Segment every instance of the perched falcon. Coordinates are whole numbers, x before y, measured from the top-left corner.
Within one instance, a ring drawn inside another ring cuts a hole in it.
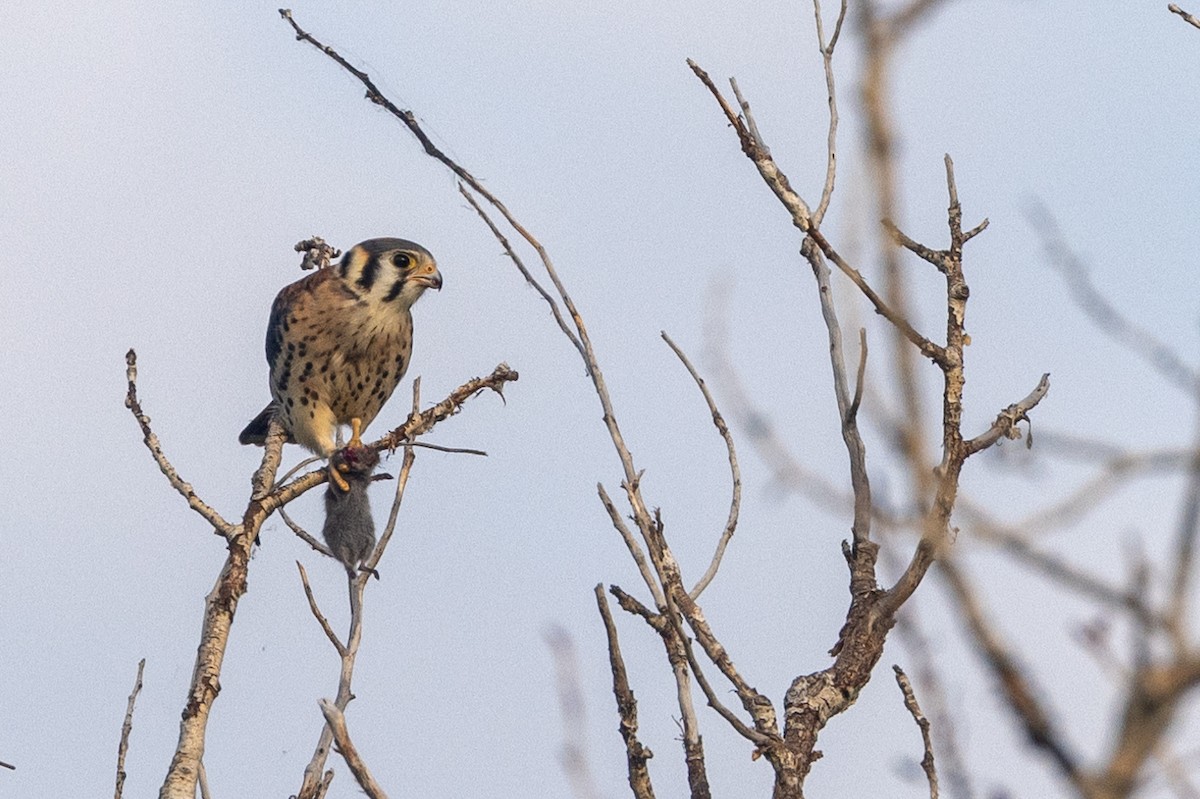
[[[339,264],[323,268],[281,289],[272,306],[266,339],[272,401],[238,436],[242,444],[264,444],[270,419],[277,414],[291,440],[328,459],[334,452],[337,427],[348,423],[353,429],[352,446],[362,446],[358,434],[375,418],[407,370],[412,352],[413,325],[410,308],[427,288],[441,289],[442,277],[431,254],[418,244],[398,238],[377,238],[359,243],[346,252]],[[348,489],[344,481],[331,469],[331,479],[344,491]]]

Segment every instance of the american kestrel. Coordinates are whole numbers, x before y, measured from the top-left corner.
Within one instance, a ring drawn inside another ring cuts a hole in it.
[[[373,421],[407,370],[412,354],[413,324],[410,309],[427,288],[441,289],[442,277],[431,254],[420,245],[399,238],[378,238],[365,241],[349,249],[337,265],[330,265],[283,288],[274,300],[268,324],[266,346],[272,401],[238,436],[242,444],[264,444],[270,419],[277,414],[291,440],[328,459],[335,452],[337,426],[350,424],[354,433],[349,446],[361,447],[360,432]],[[347,491],[345,481],[331,468],[331,481]]]

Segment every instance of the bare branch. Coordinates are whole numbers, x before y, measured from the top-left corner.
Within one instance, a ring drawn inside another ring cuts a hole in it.
[[[829,110],[829,122],[827,136],[827,160],[826,175],[819,203],[812,217],[813,225],[819,227],[829,206],[835,186],[836,177],[838,113],[835,79],[832,63],[833,54],[847,12],[848,0],[841,0],[839,12],[833,36],[827,45],[825,39],[823,17],[819,0],[813,0],[819,51],[822,57],[826,85]]]
[[[926,774],[929,785],[931,799],[938,799],[939,791],[937,774],[934,761],[933,747],[930,729],[930,723],[922,711],[915,696],[914,690],[908,677],[898,664],[893,666],[897,682],[904,696],[904,703],[918,726],[922,736],[924,751],[921,765]]]
[[[903,247],[935,267],[945,275],[948,268],[947,264],[951,256],[949,250],[936,250],[913,240],[908,236],[890,219],[884,219],[882,223],[885,229],[891,236],[895,243]]]
[[[855,421],[863,398],[865,386],[865,376],[868,354],[868,347],[865,328],[859,328],[859,361],[857,370],[854,394],[846,413],[847,420]]]
[[[703,379],[685,354],[664,331],[661,336],[687,369],[703,396],[711,414],[713,422],[725,443],[731,472],[732,494],[728,518],[717,545],[716,551],[705,573],[689,593],[693,600],[699,596],[716,575],[727,546],[735,531],[739,516],[742,484],[740,470],[732,435]]]
[[[872,288],[859,271],[852,267],[832,246],[817,229],[807,204],[791,187],[787,177],[778,168],[757,131],[751,131],[740,115],[736,113],[715,85],[708,73],[689,58],[687,64],[715,98],[738,135],[744,152],[755,164],[763,178],[791,216],[793,225],[810,236],[825,255],[852,281],[874,306],[875,310],[891,323],[927,357],[940,365],[944,364],[946,356],[944,350],[914,329],[903,314],[896,311]]]
[[[680,713],[681,728],[691,799],[710,799],[702,739],[699,732],[699,725],[692,699],[689,659],[678,626],[668,619],[667,610],[659,614],[653,613],[635,598],[614,585],[609,588],[623,609],[644,619],[648,625],[658,633],[666,651],[676,685],[676,698]]]
[[[129,738],[131,733],[134,708],[136,699],[142,688],[145,657],[139,661],[134,687],[128,699],[126,712],[122,726],[118,749],[117,766],[114,799],[121,799],[126,778],[125,765],[125,760],[128,749]],[[7,764],[2,764],[11,769]]]
[[[861,398],[861,390],[865,377],[865,346],[860,353],[859,381],[853,396],[850,391],[840,325],[832,297],[829,268],[820,250],[808,243],[814,239],[810,236],[802,250],[813,271],[818,290],[818,299],[827,331],[836,402],[838,407],[843,441],[847,450],[854,503],[854,516],[851,529],[854,542],[854,558],[852,566],[852,593],[874,590],[875,581],[875,558],[877,549],[871,540],[872,502],[870,481],[866,466],[866,449],[858,428],[856,396]]]
[[[335,704],[326,699],[322,699],[319,704],[329,726],[332,730],[339,752],[362,789],[372,799],[386,799],[386,794],[370,773],[350,738],[342,710]]]
[[[1200,19],[1193,15],[1185,11],[1176,4],[1172,3],[1168,5],[1168,10],[1173,13],[1178,15],[1190,24],[1197,28],[1200,28]]]
[[[1049,373],[1043,375],[1036,387],[1024,398],[1002,410],[988,431],[964,443],[967,455],[974,454],[992,445],[1002,437],[1013,439],[1019,438],[1021,434],[1017,426],[1019,421],[1028,421],[1027,415],[1044,397],[1049,389]]]
[[[563,317],[557,302],[541,284],[536,280],[515,251],[506,237],[463,184],[459,182],[458,187],[460,192],[484,222],[499,242],[507,255],[525,279],[548,304],[555,321],[563,333],[578,351],[586,364],[587,354],[582,343]]]
[[[198,764],[198,786],[201,799],[212,799],[208,783],[206,770],[202,758]]]
[[[286,508],[280,507],[279,512],[286,525],[292,530],[294,534],[307,544],[315,551],[329,557],[334,557],[333,553],[329,550],[327,546],[319,541],[293,520],[287,512]]]
[[[400,109],[381,93],[366,73],[354,68],[332,48],[320,42],[299,27],[288,10],[281,9],[280,14],[294,30],[298,40],[310,43],[349,72],[367,88],[367,98],[398,118],[421,143],[426,153],[447,167],[475,192],[482,196],[503,216],[506,221],[537,253],[545,270],[569,315],[578,337],[581,355],[603,409],[605,424],[623,466],[628,497],[639,528],[644,532],[652,525],[649,513],[636,487],[638,480],[638,472],[619,428],[608,391],[585,324],[572,299],[559,277],[546,249],[512,214],[504,204],[468,172],[438,149],[420,127],[411,111]]]
[[[644,581],[654,597],[657,607],[665,608],[666,600],[661,588],[656,579],[647,560],[643,549],[624,521],[602,484],[598,483],[597,488],[600,499],[614,526],[624,541]]]
[[[722,702],[704,674],[702,666],[696,657],[690,639],[680,625],[678,615],[668,615],[674,625],[679,641],[682,642],[690,668],[706,698],[708,705],[727,721],[736,732],[761,749],[777,742],[779,738],[777,732],[773,734],[762,732],[749,726]]]
[[[653,757],[653,753],[639,742],[637,735],[638,728],[636,699],[630,686],[623,658],[620,650],[616,627],[602,585],[598,584],[595,588],[597,603],[605,628],[609,651],[610,667],[613,677],[613,690],[620,720],[620,732],[625,743],[629,784],[635,799],[654,799],[654,794],[646,761]]]
[[[340,656],[344,658],[347,654],[346,648],[340,641],[326,618],[317,605],[305,568],[300,561],[296,561],[303,587],[311,612]]]
[[[363,565],[364,572],[374,573],[394,533],[409,477],[415,461],[415,454],[412,443],[405,448],[388,520],[375,550]],[[413,383],[411,413],[415,415],[419,414],[421,383],[419,376]]]
[[[214,527],[214,532],[230,540],[235,535],[235,526],[224,520],[218,512],[202,500],[196,493],[192,485],[183,480],[163,453],[160,442],[150,427],[150,419],[143,411],[137,396],[137,355],[131,348],[126,355],[127,392],[125,402],[126,407],[130,410],[142,430],[144,443],[161,471],[171,485],[187,502],[189,507],[198,513]]]
[[[741,113],[746,122],[750,136],[755,143],[759,147],[769,156],[769,149],[766,145],[760,134],[749,103],[742,94],[735,78],[731,77],[729,81],[732,90],[741,110]]]
[[[412,443],[412,446],[450,454],[463,454],[487,457],[487,452],[482,450],[471,448],[452,447],[434,444],[427,442],[418,441]]]

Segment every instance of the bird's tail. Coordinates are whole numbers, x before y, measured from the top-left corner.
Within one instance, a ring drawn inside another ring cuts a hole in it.
[[[278,410],[278,403],[272,401],[251,421],[247,425],[239,435],[239,442],[244,445],[256,445],[261,446],[265,444],[269,423]]]

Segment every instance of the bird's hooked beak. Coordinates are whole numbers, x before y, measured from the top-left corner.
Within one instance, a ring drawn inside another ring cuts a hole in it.
[[[424,267],[411,277],[412,280],[420,285],[440,291],[443,285],[443,278],[436,266],[429,264]]]

